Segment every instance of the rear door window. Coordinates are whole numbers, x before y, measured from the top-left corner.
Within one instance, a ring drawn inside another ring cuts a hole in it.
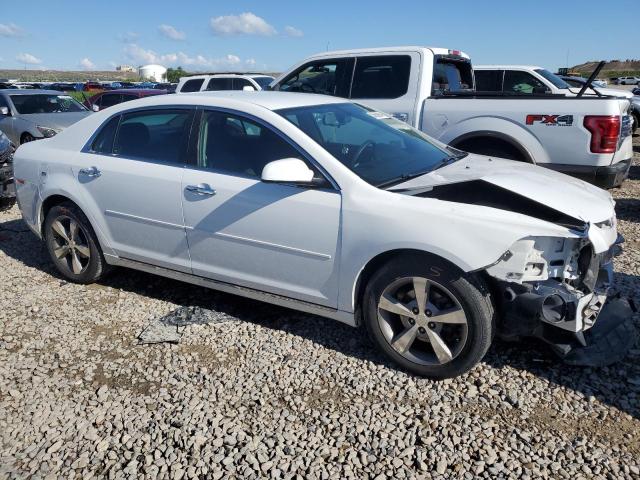
[[[195,79],[187,80],[182,87],[181,92],[199,92],[204,82],[204,79],[200,78],[201,79]]]
[[[193,114],[191,110],[183,109],[153,109],[155,110],[139,111],[123,114],[115,139],[113,152],[119,156],[164,163],[183,163],[185,155]]]
[[[251,87],[255,89],[254,85],[248,80],[243,78],[236,78],[234,79],[233,80],[233,89],[236,90],[242,90],[246,86]]]
[[[503,92],[508,93],[530,94],[537,93],[543,93],[547,90],[544,84],[529,73],[524,71],[506,70],[504,75]]]
[[[352,99],[392,99],[402,97],[408,90],[411,62],[411,57],[407,55],[391,55],[387,56],[372,56],[358,57],[356,60],[351,95]]]
[[[111,154],[112,152],[115,135],[120,118],[120,116],[116,116],[108,121],[101,129],[94,139],[90,150],[94,153]]]
[[[324,94],[348,98],[352,75],[354,60],[353,58],[340,58],[342,59],[320,60],[308,63],[298,69],[282,80],[276,88],[283,91],[313,93]]]
[[[434,68],[432,87],[432,95],[440,95],[447,92],[455,92],[473,89],[473,77],[471,64],[467,59],[446,57],[436,57]]]
[[[232,78],[211,78],[207,85],[207,91],[218,91],[231,90],[233,89]]]
[[[503,70],[475,70],[475,79],[476,91],[481,92],[502,92],[502,86]]]

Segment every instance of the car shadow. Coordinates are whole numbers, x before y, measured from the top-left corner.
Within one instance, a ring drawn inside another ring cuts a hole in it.
[[[618,220],[622,220],[635,223],[640,222],[640,218],[638,214],[640,211],[640,199],[634,198],[616,198],[616,205],[615,209]]]
[[[243,322],[250,322],[265,328],[285,331],[347,356],[374,363],[396,371],[403,371],[377,351],[362,329],[355,329],[335,321],[252,300],[133,270],[117,269],[99,284],[169,302],[185,307],[198,307],[227,315]],[[595,368],[574,367],[565,364],[554,355],[547,346],[536,340],[524,340],[513,343],[496,339],[482,362],[498,369],[513,369],[528,372],[558,386],[578,392],[587,397],[593,397],[640,420],[640,404],[629,400],[629,390],[639,388],[629,383],[629,379],[640,380],[640,364],[638,357],[640,346],[636,343],[634,356],[627,356],[623,361],[609,367]],[[19,219],[0,223],[0,251],[29,267],[36,268],[63,280],[50,262],[44,244],[35,237]],[[640,280],[638,276],[616,273],[616,279],[622,286],[623,294],[632,297],[636,305],[640,305]],[[636,314],[636,326],[640,325],[640,315]],[[281,361],[289,361],[285,353]]]

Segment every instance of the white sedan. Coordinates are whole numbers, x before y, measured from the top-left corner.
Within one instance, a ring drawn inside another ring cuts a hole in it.
[[[353,326],[364,325],[379,348],[403,367],[418,374],[441,379],[466,372],[484,357],[496,332],[513,337],[534,335],[543,338],[568,360],[579,364],[592,337],[598,316],[626,329],[626,306],[606,298],[611,286],[611,265],[617,237],[613,198],[606,192],[576,179],[531,165],[469,154],[447,147],[392,117],[337,98],[279,92],[237,92],[159,96],[128,102],[90,116],[50,139],[20,146],[14,159],[17,194],[24,221],[45,241],[53,263],[71,282],[96,283],[111,266],[129,267],[339,320]]]

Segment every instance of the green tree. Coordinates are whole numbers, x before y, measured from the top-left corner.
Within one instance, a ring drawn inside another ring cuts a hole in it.
[[[187,72],[183,70],[181,66],[176,67],[178,68],[168,68],[166,74],[167,83],[168,82],[173,83],[177,83],[181,77],[187,75]]]

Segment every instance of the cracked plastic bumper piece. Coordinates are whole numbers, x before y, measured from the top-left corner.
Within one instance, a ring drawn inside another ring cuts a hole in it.
[[[610,365],[623,359],[635,343],[637,335],[632,318],[633,310],[627,299],[614,297],[608,300],[602,309],[594,326],[583,334],[584,346],[579,342],[575,345],[566,345],[569,349],[553,348],[567,364],[579,366],[600,367]]]

